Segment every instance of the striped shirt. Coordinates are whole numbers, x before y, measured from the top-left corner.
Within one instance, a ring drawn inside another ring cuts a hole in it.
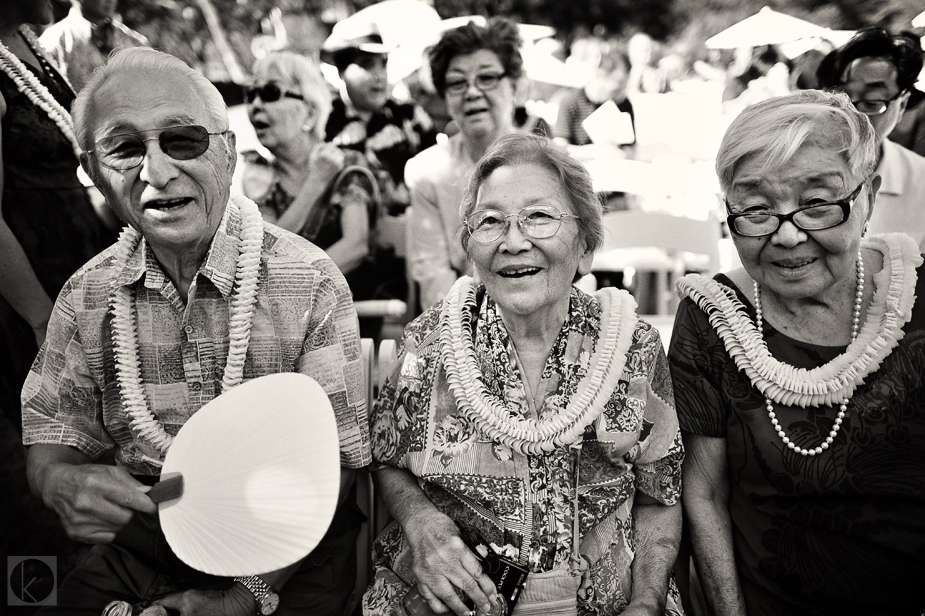
[[[22,393],[24,445],[42,443],[71,445],[96,460],[114,449],[116,462],[134,474],[158,475],[159,467],[144,458],[164,458],[131,431],[116,379],[111,327],[110,298],[124,284],[134,288],[141,376],[149,407],[172,436],[196,411],[219,394],[227,356],[229,310],[237,259],[241,218],[238,208],[230,201],[220,226],[184,302],[143,239],[121,268],[115,262],[115,248],[108,248],[73,275],[59,295],[48,328],[48,335],[27,379]],[[323,251],[301,238],[265,222],[256,307],[244,371],[244,381],[273,373],[298,372],[314,377],[328,395],[336,415],[342,467],[358,468],[370,463],[366,400],[357,322],[349,288],[337,268]]]

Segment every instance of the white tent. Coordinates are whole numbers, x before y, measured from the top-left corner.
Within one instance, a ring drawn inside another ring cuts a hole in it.
[[[764,7],[757,14],[753,15],[717,34],[706,41],[706,47],[713,49],[729,49],[786,43],[812,37],[826,38],[827,29],[802,19],[774,11],[768,7]]]

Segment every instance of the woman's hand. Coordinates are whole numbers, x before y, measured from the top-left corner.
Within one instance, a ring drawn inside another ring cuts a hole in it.
[[[345,157],[342,150],[330,142],[322,142],[313,148],[309,160],[309,171],[308,176],[310,181],[318,182],[326,187],[335,180],[337,176],[344,167],[345,163]]]
[[[403,528],[410,544],[413,558],[413,571],[420,591],[434,612],[443,613],[449,609],[461,616],[465,616],[470,611],[457,594],[456,589],[462,590],[482,612],[488,613],[497,596],[494,584],[482,570],[480,561],[462,541],[455,523],[446,515],[434,509],[418,512]]]

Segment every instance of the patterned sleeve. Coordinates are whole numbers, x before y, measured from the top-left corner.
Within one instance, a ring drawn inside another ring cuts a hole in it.
[[[345,468],[361,468],[370,462],[366,393],[357,318],[352,302],[350,290],[342,276],[331,261],[323,259],[314,263],[323,270],[313,290],[311,305],[304,318],[307,322],[306,333],[301,354],[297,360],[295,370],[308,375],[315,379],[327,393],[336,416],[340,442],[340,464]]]
[[[413,215],[410,221],[410,228],[408,253],[408,264],[411,276],[420,286],[420,303],[426,309],[444,297],[459,276],[452,264],[451,248],[447,243],[436,188],[426,169],[421,166],[421,159],[410,159],[406,167],[405,180],[410,192]]]
[[[628,459],[635,463],[636,488],[667,506],[679,502],[681,486],[681,466],[684,454],[674,403],[671,378],[666,357],[657,330],[642,322],[636,333],[641,333],[639,339],[630,351],[627,366],[631,371],[631,378],[627,396],[644,402],[642,421],[638,442],[627,455]]]
[[[575,99],[571,94],[562,99],[558,113],[554,129],[554,136],[560,138],[566,139],[570,143],[574,143],[574,136],[571,129],[574,115]]]
[[[98,384],[92,375],[82,342],[74,308],[75,295],[71,280],[63,289],[56,302],[49,322],[46,339],[26,379],[22,394],[23,445],[44,444],[59,444],[71,446],[86,454],[92,459],[97,459],[115,445],[102,423],[102,395]]]
[[[675,321],[668,356],[680,426],[684,431],[711,437],[726,437],[726,408],[721,389],[721,372],[727,356],[721,341],[712,328],[707,317],[690,298],[684,298],[680,304]]]

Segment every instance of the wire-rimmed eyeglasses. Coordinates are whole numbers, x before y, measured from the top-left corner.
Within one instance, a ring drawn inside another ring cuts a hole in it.
[[[496,241],[507,233],[511,218],[516,218],[520,230],[526,235],[534,239],[546,239],[556,234],[560,227],[563,218],[580,218],[573,214],[565,213],[553,206],[539,205],[524,207],[519,212],[507,215],[500,211],[491,209],[479,210],[469,215],[463,223],[472,239],[477,242],[486,244]]]
[[[813,205],[785,214],[778,214],[766,211],[731,214],[727,215],[727,224],[730,230],[737,235],[747,237],[760,237],[774,234],[785,221],[789,221],[798,229],[805,231],[814,231],[827,229],[840,225],[848,219],[851,208],[860,194],[865,182],[862,182],[849,196],[843,199]],[[730,204],[724,200],[727,212],[731,211]]]

